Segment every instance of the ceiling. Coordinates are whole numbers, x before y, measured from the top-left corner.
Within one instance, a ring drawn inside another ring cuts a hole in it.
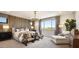
[[[74,11],[37,11],[36,14],[36,18],[40,19],[50,17],[59,15],[72,13]],[[0,11],[0,13],[2,13],[10,15],[16,16],[28,19],[30,19],[34,18],[34,11]]]

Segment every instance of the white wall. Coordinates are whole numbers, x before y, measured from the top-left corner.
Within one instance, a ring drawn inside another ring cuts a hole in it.
[[[64,25],[62,29],[63,30],[65,30],[66,29],[64,24],[67,18],[68,19],[75,19],[75,13],[70,11],[65,12],[64,14],[60,15],[60,24],[63,25]]]
[[[79,11],[77,11],[75,12],[76,24],[76,28],[79,29]]]
[[[35,29],[38,30],[39,30],[39,21],[35,21]]]

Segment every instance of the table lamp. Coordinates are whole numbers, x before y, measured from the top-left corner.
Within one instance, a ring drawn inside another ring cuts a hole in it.
[[[9,25],[5,24],[4,26],[3,24],[3,31],[6,31],[6,33],[9,29]]]

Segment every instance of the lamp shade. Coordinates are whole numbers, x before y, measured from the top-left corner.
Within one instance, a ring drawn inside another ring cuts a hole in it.
[[[64,26],[61,24],[58,26],[61,28]]]
[[[30,22],[30,25],[32,25],[32,22]]]
[[[31,25],[31,29],[34,29],[33,25],[32,27]]]
[[[3,25],[3,29],[9,29],[9,25]]]
[[[3,25],[3,31],[7,32],[8,30],[9,32],[9,25]]]

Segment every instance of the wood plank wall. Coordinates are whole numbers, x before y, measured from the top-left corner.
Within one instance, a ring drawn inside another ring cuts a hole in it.
[[[22,18],[14,16],[8,15],[7,14],[8,18],[8,24],[11,29],[13,26],[20,27],[26,27],[30,28],[30,21],[27,19]],[[5,24],[0,24],[0,30],[3,30],[3,25]]]

